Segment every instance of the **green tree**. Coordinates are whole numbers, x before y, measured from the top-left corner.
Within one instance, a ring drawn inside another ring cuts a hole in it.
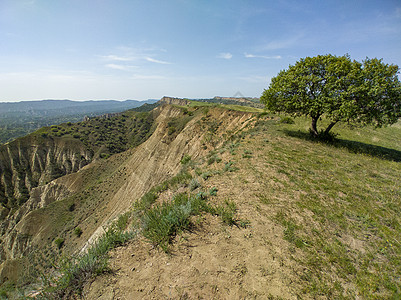
[[[261,100],[270,111],[289,113],[294,116],[306,115],[312,118],[311,133],[315,136],[328,133],[337,122],[345,122],[364,125],[370,124],[379,127],[395,123],[401,116],[401,85],[398,78],[399,66],[384,64],[381,59],[366,59],[362,62],[352,61],[348,55],[338,57],[329,54],[303,58],[294,65],[290,65],[288,69],[280,71],[278,75],[272,79],[270,86],[262,93]],[[317,123],[323,116],[331,122],[326,129],[319,133]]]

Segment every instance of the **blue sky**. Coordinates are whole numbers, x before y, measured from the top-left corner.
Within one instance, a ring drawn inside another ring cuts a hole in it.
[[[303,1],[281,0],[270,1],[246,0],[64,0],[0,0],[0,101],[14,101],[44,99],[94,100],[103,99],[158,99],[165,95],[176,97],[205,98],[216,96],[233,96],[238,90],[246,96],[259,97],[270,81],[279,72],[303,57],[321,54],[350,55],[352,59],[361,60],[367,57],[383,58],[384,62],[401,66],[401,1],[382,0],[378,1]]]

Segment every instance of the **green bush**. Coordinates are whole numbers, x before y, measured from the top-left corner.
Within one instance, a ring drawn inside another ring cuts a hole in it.
[[[181,160],[181,164],[185,165],[187,164],[191,161],[191,157],[192,156],[185,154]]]
[[[212,214],[217,215],[221,218],[223,223],[230,226],[235,225],[237,225],[237,221],[238,221],[235,217],[237,210],[236,206],[234,202],[229,200],[225,200],[224,205],[220,205],[213,207],[208,207],[208,212]]]
[[[202,211],[206,211],[206,204],[204,199],[200,195],[188,197],[186,194],[177,194],[171,202],[166,202],[156,205],[151,209],[146,212],[142,220],[143,226],[143,235],[153,244],[162,248],[165,252],[169,252],[169,245],[173,237],[178,233],[189,228],[191,224],[190,221],[190,216],[199,214]]]
[[[280,123],[287,124],[295,124],[295,122],[292,118],[287,116],[288,117],[281,117],[280,119]]]
[[[74,230],[74,234],[78,237],[80,237],[81,236],[83,232],[81,228],[80,227],[76,227]]]
[[[223,172],[233,172],[239,169],[237,169],[237,168],[233,166],[234,164],[234,162],[230,161],[228,162],[226,162],[223,170],[225,171]]]
[[[189,185],[190,190],[193,191],[201,186],[201,185],[197,179],[192,179]]]
[[[216,187],[212,187],[209,191],[209,195],[212,196],[216,196],[217,194],[218,189]]]
[[[58,249],[62,249],[61,248],[64,244],[64,239],[62,238],[58,238],[54,240],[54,242]]]
[[[108,265],[108,251],[120,245],[133,238],[133,233],[119,230],[114,223],[106,232],[106,233],[95,242],[86,254],[66,258],[61,261],[58,267],[60,276],[53,285],[52,284],[42,291],[41,296],[45,299],[76,299],[75,295],[80,295],[84,286],[85,282],[93,276],[103,273],[109,270]]]
[[[174,126],[170,126],[169,128],[168,126],[168,135],[172,135],[175,131],[176,133],[176,128]]]

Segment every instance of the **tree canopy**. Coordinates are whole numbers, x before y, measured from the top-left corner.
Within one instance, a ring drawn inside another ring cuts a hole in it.
[[[371,59],[367,58],[361,63],[352,59],[347,55],[338,57],[331,54],[302,58],[294,65],[290,65],[288,69],[280,71],[278,75],[272,79],[270,86],[262,92],[261,101],[269,110],[277,112],[285,112],[295,116],[305,115],[312,118],[311,133],[316,136],[322,133],[328,133],[337,122],[345,122],[364,125],[370,124],[379,127],[395,123],[401,116],[401,85],[398,78],[399,66],[382,63],[382,59],[375,58]],[[331,122],[325,130],[319,133],[316,122],[323,117],[327,118]]]

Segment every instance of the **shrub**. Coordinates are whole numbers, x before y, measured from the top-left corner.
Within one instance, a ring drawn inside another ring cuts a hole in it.
[[[237,225],[237,220],[235,217],[237,209],[235,204],[234,202],[229,200],[225,200],[224,205],[220,205],[213,207],[208,207],[208,212],[212,214],[217,215],[221,218],[223,223],[230,226],[235,225]]]
[[[80,227],[76,227],[74,231],[74,234],[78,237],[80,237],[81,236],[83,232],[81,228]]]
[[[169,128],[168,126],[168,135],[172,135],[175,131],[176,133],[176,128],[174,126],[170,126]]]
[[[162,248],[165,252],[169,252],[169,244],[172,238],[178,233],[189,228],[191,224],[190,220],[190,216],[199,214],[202,211],[206,211],[206,204],[203,198],[198,195],[189,197],[185,194],[177,194],[171,202],[165,202],[155,206],[146,212],[142,220],[143,226],[143,235],[153,244]]]
[[[218,189],[216,187],[212,187],[209,191],[209,195],[212,196],[216,196],[217,194]]]
[[[226,172],[233,172],[237,170],[237,168],[233,166],[235,164],[231,161],[227,162],[226,162],[223,170]]]
[[[294,124],[295,122],[292,118],[287,116],[288,117],[281,117],[280,119],[280,123],[287,124]]]
[[[74,295],[76,294],[80,295],[82,291],[84,283],[90,278],[95,275],[98,275],[109,270],[107,252],[112,249],[124,243],[133,237],[133,232],[123,232],[122,230],[118,230],[114,224],[106,231],[106,232],[103,236],[99,238],[85,254],[66,258],[59,263],[59,273],[62,274],[57,280],[57,281],[42,292],[43,299],[75,299]]]
[[[191,156],[186,154],[185,154],[181,160],[181,162],[180,160],[181,164],[185,165],[189,163],[191,160]]]
[[[64,244],[64,239],[62,238],[58,238],[54,240],[54,242],[58,249],[62,249],[61,248]]]
[[[192,179],[189,185],[190,190],[192,191],[200,187],[201,185],[198,181],[197,179]]]

